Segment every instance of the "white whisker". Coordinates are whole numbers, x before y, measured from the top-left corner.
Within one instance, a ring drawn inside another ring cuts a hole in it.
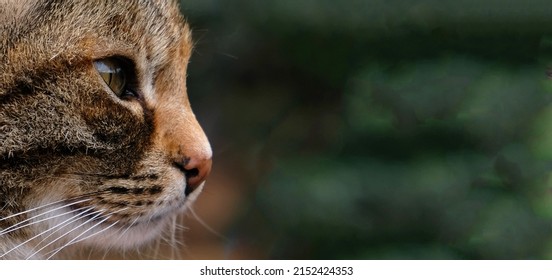
[[[30,209],[15,214],[0,218],[0,222],[1,221],[18,216],[24,214],[54,205],[68,201],[75,199],[73,198],[69,199],[67,199],[61,200],[43,205]],[[66,206],[74,205],[75,204],[80,203],[91,200],[91,198],[87,199],[86,199],[78,201],[77,202],[65,205]],[[57,208],[53,210],[56,210],[60,208]]]
[[[75,241],[73,242],[70,241],[69,243],[64,246],[68,246],[77,243],[94,236],[109,229],[110,228],[116,225],[119,221],[115,221],[113,224],[91,235]],[[105,220],[106,220],[111,217],[115,214],[122,211],[126,210],[129,208],[125,208],[118,210],[109,215]],[[98,225],[98,224],[88,229],[84,232],[80,234],[77,238],[84,233],[85,233],[93,228]]]
[[[118,224],[119,221],[115,221],[114,223],[107,227],[103,229],[88,236],[87,236],[75,241],[68,244],[65,246],[69,246],[79,242],[83,241],[99,234],[111,228],[117,224]]]
[[[157,240],[155,242],[155,246],[153,258],[155,259],[159,259],[159,255],[161,242],[162,240],[161,238],[157,238]]]
[[[139,217],[136,217],[133,222],[122,231],[117,238],[113,244],[119,243],[117,242],[125,235],[128,230],[134,226],[137,221],[138,221]],[[104,256],[103,254],[103,258],[104,260],[107,256],[109,252],[113,247],[113,245],[110,245],[105,251]]]
[[[59,248],[48,257],[47,260],[51,259],[52,257],[63,249],[70,245],[82,236],[91,230],[95,228],[113,216],[111,215],[109,215],[98,222],[89,228],[85,230],[81,233],[79,234],[64,245]]]
[[[65,221],[42,232],[19,244],[13,248],[5,252],[4,254],[0,255],[0,259],[1,258],[20,247],[37,238],[47,232],[54,230],[57,228],[59,229],[55,231],[46,237],[44,238],[47,238],[60,229],[64,227],[69,223],[79,218],[79,215],[81,215],[92,209],[93,208],[91,208],[84,210],[83,213],[78,213],[80,214],[74,217],[69,218]],[[41,242],[43,241],[39,242],[35,248],[40,244],[43,243]]]
[[[47,244],[43,246],[32,254],[27,257],[26,259],[30,259],[31,258],[38,253],[43,250],[47,247],[51,245],[60,239],[68,235],[72,232],[76,230],[97,218],[99,216],[100,216],[103,211],[96,211],[94,216],[83,223],[68,231],[62,235],[53,240]]]
[[[68,212],[61,213],[51,217],[49,217],[35,221],[19,226],[18,225],[33,219],[37,217],[43,215],[38,215],[34,217],[32,217],[26,220],[19,223],[13,225],[1,231],[0,232],[0,236],[14,231],[23,228],[42,222],[62,216],[85,209],[86,208],[79,208]],[[14,226],[18,226],[16,227],[14,229]]]
[[[211,227],[205,222],[204,222],[202,218],[197,215],[193,208],[194,207],[189,206],[188,209],[189,211],[196,220],[205,228],[210,232],[221,239],[226,241],[228,240],[227,237],[226,237],[215,230]]]
[[[176,231],[177,217],[175,214],[172,218],[172,221],[170,230],[170,234],[171,254],[171,259],[182,259],[182,258],[179,251],[178,250],[178,246],[179,241],[177,241],[176,236]]]
[[[33,249],[34,250],[49,238],[57,232],[76,221],[82,218],[84,218],[101,212],[99,211],[94,211],[90,213],[86,213],[89,212],[94,209],[91,207],[89,207],[82,212],[66,220],[55,226],[55,228],[59,228],[46,236],[37,244],[35,246]],[[44,231],[42,234],[45,233]]]

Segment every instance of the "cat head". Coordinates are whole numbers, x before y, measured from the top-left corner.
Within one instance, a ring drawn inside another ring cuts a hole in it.
[[[191,32],[180,14],[177,4],[169,1],[89,1],[85,0],[59,1],[8,1],[0,1],[0,47],[0,210],[0,240],[10,237],[26,240],[46,231],[65,243],[80,241],[98,246],[135,246],[155,237],[170,217],[181,211],[198,192],[211,168],[212,153],[208,140],[192,112],[186,90],[186,69],[192,50]]]

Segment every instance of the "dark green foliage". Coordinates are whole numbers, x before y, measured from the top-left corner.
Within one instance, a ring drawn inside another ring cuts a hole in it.
[[[249,243],[263,252],[267,258],[378,259],[527,259],[552,257],[552,198],[550,173],[552,154],[552,82],[546,74],[551,52],[547,35],[552,19],[545,11],[551,4],[495,1],[289,1],[195,1],[183,1],[183,9],[193,26],[197,45],[190,69],[189,85],[192,103],[203,110],[198,116],[213,139],[216,155],[222,162],[242,166],[244,180],[251,199],[229,234],[236,243]]]

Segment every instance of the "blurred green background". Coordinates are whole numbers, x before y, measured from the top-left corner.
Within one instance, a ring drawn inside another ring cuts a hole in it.
[[[549,1],[357,0],[284,0],[264,1],[242,0],[181,0],[182,10],[193,29],[196,44],[188,74],[188,89],[195,112],[210,138],[214,149],[213,178],[198,203],[198,213],[214,231],[190,237],[193,244],[212,244],[197,249],[191,258],[329,259],[531,259],[552,258],[552,102],[552,82],[549,78],[548,64],[552,59],[552,38],[546,35],[552,25],[552,6]]]

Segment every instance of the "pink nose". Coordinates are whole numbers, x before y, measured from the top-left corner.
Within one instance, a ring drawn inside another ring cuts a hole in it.
[[[212,159],[210,158],[195,157],[191,158],[186,156],[182,161],[176,161],[175,163],[184,173],[186,177],[186,181],[187,185],[185,190],[185,194],[188,195],[191,193],[201,185],[209,174],[211,170],[212,164]]]

